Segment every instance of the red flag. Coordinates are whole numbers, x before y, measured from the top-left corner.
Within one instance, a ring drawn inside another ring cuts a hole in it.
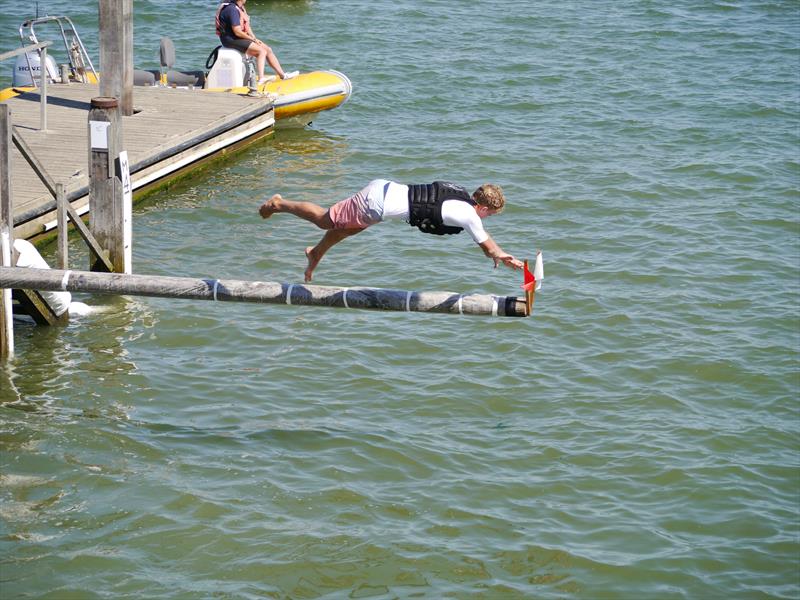
[[[521,288],[527,292],[533,291],[536,281],[534,276],[529,270],[527,261],[525,261],[524,268],[524,282]]]

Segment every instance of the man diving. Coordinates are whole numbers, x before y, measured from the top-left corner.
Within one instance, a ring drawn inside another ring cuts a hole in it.
[[[311,202],[285,200],[279,193],[274,195],[260,206],[259,213],[264,220],[277,213],[289,213],[313,223],[326,232],[316,246],[306,248],[305,252],[308,262],[304,275],[306,282],[310,282],[317,265],[330,248],[344,239],[360,232],[372,225],[388,219],[403,220],[427,233],[439,235],[456,234],[466,230],[485,255],[493,260],[496,267],[501,262],[512,269],[522,269],[523,262],[503,251],[484,229],[482,220],[502,211],[506,202],[502,189],[497,185],[483,184],[470,195],[465,188],[450,183],[437,181],[430,184],[406,185],[383,179],[376,179],[352,196],[333,205],[328,209]]]

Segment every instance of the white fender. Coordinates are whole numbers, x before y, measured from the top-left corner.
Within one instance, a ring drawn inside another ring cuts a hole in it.
[[[23,239],[14,239],[14,249],[19,253],[19,257],[16,263],[17,267],[48,269],[50,268],[46,261],[40,255],[33,244]],[[45,291],[40,292],[42,297],[48,304],[58,317],[68,310],[71,302],[71,294],[65,291],[61,292]]]

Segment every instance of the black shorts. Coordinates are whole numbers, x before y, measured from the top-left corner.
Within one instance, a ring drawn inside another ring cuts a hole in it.
[[[232,48],[238,50],[243,53],[246,53],[248,49],[253,42],[249,40],[242,38],[238,38],[226,36],[220,36],[220,40],[222,45],[227,48]]]

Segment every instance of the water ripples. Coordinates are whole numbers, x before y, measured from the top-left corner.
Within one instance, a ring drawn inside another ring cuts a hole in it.
[[[286,67],[341,69],[355,82],[352,99],[307,130],[283,131],[152,196],[135,209],[134,269],[138,273],[297,282],[306,264],[303,249],[321,236],[312,225],[279,214],[264,223],[255,210],[272,193],[330,205],[379,176],[414,182],[445,178],[473,186],[496,180],[507,192],[511,205],[487,227],[505,249],[531,259],[536,248],[544,249],[546,278],[531,320],[497,320],[138,298],[80,298],[99,310],[52,331],[17,325],[17,359],[0,373],[2,473],[0,481],[3,590],[13,595],[125,597],[340,597],[635,598],[798,597],[798,491],[798,241],[797,18],[790,3],[569,3],[466,5],[344,2],[249,2],[248,9]],[[424,239],[401,224],[385,224],[345,242],[322,261],[314,283],[515,294],[519,277],[490,264],[467,238]],[[139,66],[152,67],[164,20],[157,4],[136,4],[136,55]],[[181,68],[198,65],[216,42],[210,27],[174,32]],[[179,9],[192,23],[210,22],[207,4],[192,0]],[[93,25],[96,10],[74,6],[81,32]],[[79,240],[70,241],[76,266],[87,262]]]

